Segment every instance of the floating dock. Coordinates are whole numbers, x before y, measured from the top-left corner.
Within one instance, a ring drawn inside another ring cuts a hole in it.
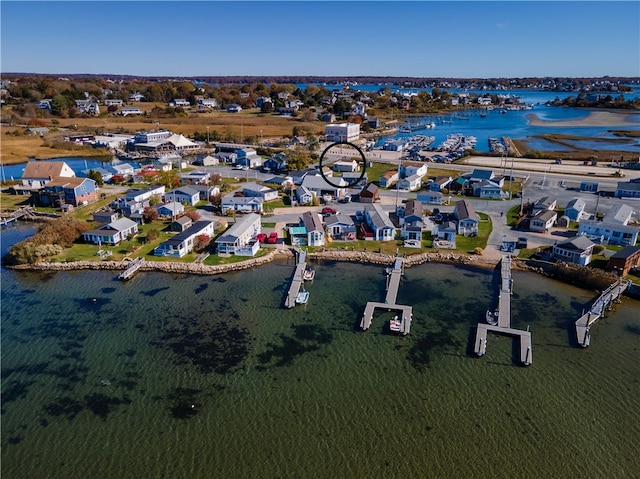
[[[477,355],[481,356],[486,353],[487,341],[487,336],[488,332],[492,332],[505,335],[514,336],[518,336],[520,341],[520,361],[525,365],[530,365],[532,362],[532,345],[531,334],[529,330],[524,331],[511,328],[511,315],[510,306],[513,282],[511,272],[511,267],[512,259],[510,255],[503,255],[501,262],[501,283],[499,295],[498,317],[498,321],[497,325],[491,325],[478,322],[474,350]]]
[[[403,259],[396,256],[393,269],[387,271],[387,290],[384,303],[371,301],[366,304],[360,326],[364,330],[370,329],[375,309],[386,309],[390,311],[400,311],[400,332],[404,335],[409,334],[412,320],[412,307],[410,306],[396,304],[396,301],[399,287],[400,279],[403,273]]]
[[[605,314],[605,310],[610,309],[613,302],[619,301],[619,298],[623,293],[631,284],[631,280],[625,281],[621,279],[603,291],[593,304],[588,312],[582,315],[575,323],[576,335],[578,343],[583,347],[589,346],[590,342],[590,326]]]
[[[133,277],[133,276],[145,261],[143,257],[138,257],[128,265],[126,269],[119,275],[119,280],[127,280]]]
[[[292,308],[296,306],[296,298],[304,282],[303,277],[306,266],[306,254],[303,250],[296,249],[297,259],[296,267],[292,277],[285,301],[285,307]]]

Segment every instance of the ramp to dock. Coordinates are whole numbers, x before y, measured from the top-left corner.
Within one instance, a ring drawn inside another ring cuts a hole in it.
[[[143,257],[137,257],[134,261],[130,262],[125,270],[119,275],[119,279],[124,281],[132,278],[145,261]]]
[[[306,266],[306,252],[296,248],[295,251],[297,254],[297,262],[285,300],[285,307],[292,308],[296,306],[296,298],[303,284],[303,277]]]
[[[576,336],[578,344],[585,348],[590,345],[590,326],[600,318],[604,316],[606,309],[610,307],[613,302],[617,301],[624,292],[631,284],[631,280],[625,281],[620,279],[604,291],[601,294],[592,305],[589,311],[582,315],[575,323]]]

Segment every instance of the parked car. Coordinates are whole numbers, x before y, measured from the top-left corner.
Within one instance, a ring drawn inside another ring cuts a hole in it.
[[[516,248],[521,249],[526,249],[528,244],[527,239],[526,237],[519,237],[517,240],[516,244]]]
[[[322,210],[322,214],[325,215],[336,214],[337,212],[334,208],[328,207],[324,207]]]
[[[341,203],[349,203],[351,200],[351,196],[349,195],[345,195],[345,196],[339,199],[338,202]]]
[[[274,244],[277,242],[278,238],[278,236],[276,232],[271,232],[268,237],[266,241],[266,242],[270,244]]]
[[[264,243],[267,239],[267,234],[263,233],[261,233],[257,235],[256,238],[260,243]]]

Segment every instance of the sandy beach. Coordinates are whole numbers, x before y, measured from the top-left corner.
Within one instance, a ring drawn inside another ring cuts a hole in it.
[[[572,127],[604,127],[608,126],[613,127],[629,127],[640,126],[640,122],[631,122],[629,115],[633,114],[638,112],[617,113],[606,111],[591,112],[586,118],[569,120],[553,121],[540,119],[537,114],[533,113],[526,116],[532,126]]]

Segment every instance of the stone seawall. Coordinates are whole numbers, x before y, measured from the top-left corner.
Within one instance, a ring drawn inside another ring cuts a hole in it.
[[[404,257],[404,264],[408,267],[419,265],[429,262],[450,263],[457,264],[474,265],[482,267],[494,267],[498,263],[481,256],[475,256],[452,253],[440,252],[425,253],[415,254]],[[316,260],[339,261],[376,264],[385,265],[393,265],[395,259],[394,255],[366,252],[344,251],[325,251],[321,252],[308,253],[307,258]]]

